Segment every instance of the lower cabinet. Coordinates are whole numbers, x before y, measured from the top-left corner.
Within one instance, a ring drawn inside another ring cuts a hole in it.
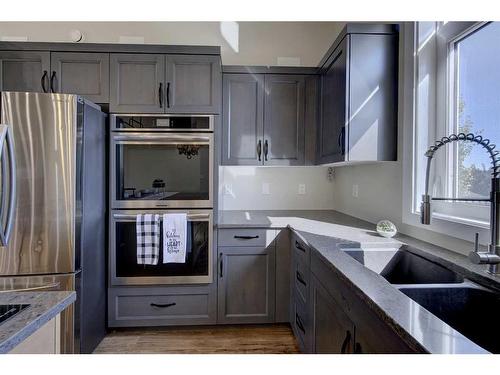
[[[353,323],[335,300],[312,274],[311,281],[310,298],[311,300],[310,307],[312,346],[313,353],[322,353],[345,354],[352,353],[354,348],[354,342],[355,328]]]
[[[275,321],[275,249],[274,244],[266,247],[219,247],[218,264],[218,323],[271,323]]]
[[[116,327],[153,326],[216,324],[216,294],[212,285],[207,286],[129,287],[108,288],[108,327]]]
[[[60,314],[50,320],[9,352],[9,354],[61,354],[61,344],[60,340],[61,334],[61,323]]]
[[[291,237],[292,271],[290,277],[291,300],[290,323],[300,349],[305,353],[329,353],[333,354],[368,353],[372,354],[379,353],[412,353],[416,351],[399,337],[396,332],[383,321],[363,300],[350,290],[350,286],[340,279],[330,266],[326,264],[317,252],[311,249],[293,233]]]

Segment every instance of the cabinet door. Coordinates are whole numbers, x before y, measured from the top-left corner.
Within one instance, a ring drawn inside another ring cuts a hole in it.
[[[346,137],[347,111],[346,107],[348,71],[348,40],[349,36],[346,36],[332,55],[333,57],[330,67],[322,77],[321,106],[321,123],[318,141],[318,161],[321,163],[328,163],[346,161]]]
[[[166,58],[166,111],[169,113],[220,113],[221,79],[221,70],[220,59],[218,56],[184,55],[168,55]]]
[[[0,91],[16,91],[39,92],[49,92],[50,52],[1,51],[0,54]]]
[[[165,56],[152,54],[110,54],[110,112],[133,113],[163,113],[165,105],[165,89],[164,85],[165,77]]]
[[[313,275],[311,275],[311,288],[310,295],[311,301],[310,306],[311,310],[310,315],[312,319],[312,348],[314,353],[348,354],[353,352],[354,338],[354,325],[334,299]]]
[[[109,103],[109,54],[105,53],[83,53],[55,52],[51,54],[51,86],[54,92],[63,93],[76,94],[81,95],[94,102],[99,103]]]
[[[265,82],[264,133],[264,143],[263,148],[265,165],[304,165],[304,130],[305,94],[305,80],[304,76],[289,75],[266,75]]]
[[[225,74],[223,77],[223,111],[222,164],[227,165],[261,165],[263,162],[263,122],[264,100],[264,75],[238,74]]]
[[[218,323],[269,323],[274,322],[275,314],[275,251],[274,246],[266,247],[219,247],[218,282]]]

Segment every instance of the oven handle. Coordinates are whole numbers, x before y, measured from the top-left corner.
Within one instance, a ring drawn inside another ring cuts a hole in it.
[[[208,143],[212,141],[212,137],[204,135],[181,135],[175,134],[169,135],[147,134],[115,134],[112,138],[116,141],[145,141],[156,142],[173,143],[173,144],[181,142],[204,142]]]
[[[117,213],[113,214],[113,218],[117,219],[128,220],[135,220],[137,216],[133,214],[115,214]],[[188,214],[187,217],[189,220],[204,219],[208,219],[210,218],[210,214]]]

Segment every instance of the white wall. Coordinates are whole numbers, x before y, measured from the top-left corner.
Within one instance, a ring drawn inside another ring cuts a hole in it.
[[[12,37],[27,37],[27,41],[60,42],[71,42],[70,30],[79,29],[84,35],[84,43],[119,43],[121,36],[143,37],[146,44],[163,44],[210,45],[221,46],[222,63],[228,65],[278,65],[278,57],[295,58],[284,62],[288,65],[296,65],[297,60],[303,66],[316,66],[344,25],[339,22],[236,22],[232,23],[208,22],[0,22],[0,39],[8,39]]]
[[[268,210],[291,209],[316,209],[321,210],[334,209],[334,203],[333,182],[327,179],[327,167],[265,167],[228,166],[219,168],[220,187],[219,192],[219,210]],[[303,196],[298,194],[299,184],[306,184],[306,192]],[[269,184],[269,194],[262,194],[263,183]],[[225,185],[230,185],[230,192],[225,192]]]

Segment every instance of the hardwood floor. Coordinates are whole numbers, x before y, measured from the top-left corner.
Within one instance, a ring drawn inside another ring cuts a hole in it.
[[[192,354],[238,354],[242,353],[263,354],[295,354],[299,352],[294,336],[289,325],[281,324],[277,325],[249,325],[221,326],[179,327],[123,329],[110,332],[97,347],[94,353],[104,354],[165,353],[175,354],[179,353]]]

